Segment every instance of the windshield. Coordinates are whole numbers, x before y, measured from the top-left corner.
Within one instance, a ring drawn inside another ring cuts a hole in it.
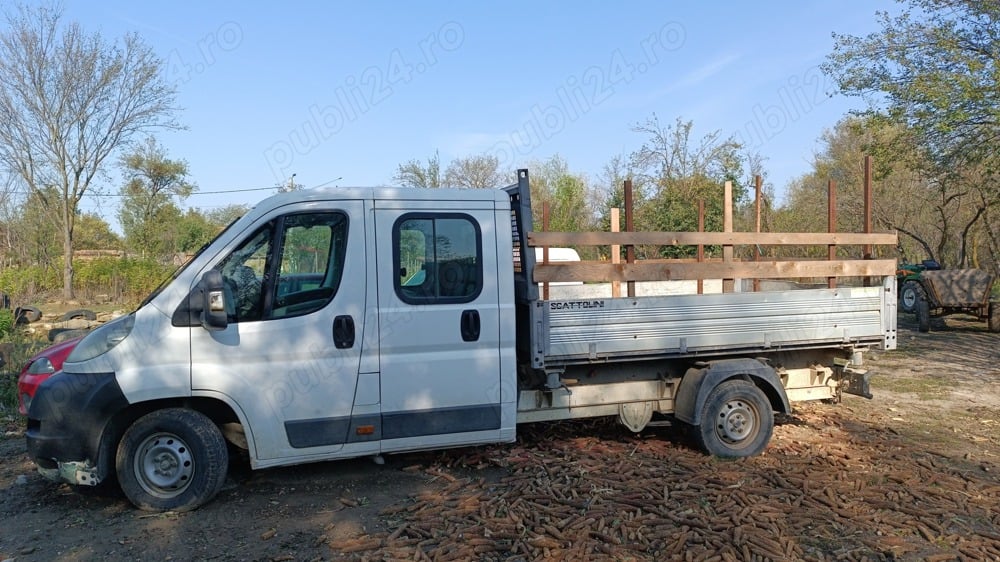
[[[243,216],[240,216],[231,221],[227,226],[214,237],[199,248],[191,258],[177,268],[166,278],[138,305],[137,309],[143,307],[160,294],[165,287],[182,273],[192,263],[216,240],[228,231]]]

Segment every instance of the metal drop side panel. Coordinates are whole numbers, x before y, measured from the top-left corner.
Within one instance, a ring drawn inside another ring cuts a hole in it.
[[[625,356],[680,356],[731,352],[772,351],[780,349],[860,345],[878,345],[890,349],[895,347],[894,279],[886,278],[884,286],[771,292],[558,301],[536,301],[535,327],[536,349],[535,365],[555,366],[559,364],[598,361]]]

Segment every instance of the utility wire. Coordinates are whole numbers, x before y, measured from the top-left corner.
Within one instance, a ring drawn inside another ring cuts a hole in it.
[[[190,196],[200,195],[223,194],[261,191],[278,190],[278,186],[272,186],[268,187],[224,190],[208,191],[193,191]],[[124,197],[124,195],[117,193],[99,193],[88,190],[84,196],[97,197]],[[8,191],[21,194],[29,194],[30,190],[20,188]]]

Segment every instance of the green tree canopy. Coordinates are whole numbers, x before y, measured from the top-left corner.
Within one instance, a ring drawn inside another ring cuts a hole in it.
[[[916,132],[924,149],[935,159],[943,163],[988,162],[991,170],[1000,170],[1000,155],[994,148],[1000,138],[1000,3],[990,0],[900,0],[907,7],[897,16],[881,11],[877,16],[881,29],[863,37],[834,33],[835,46],[822,69],[836,80],[841,93],[863,97],[870,102],[872,110]]]
[[[121,158],[120,164],[127,181],[122,190],[122,201],[119,218],[125,237],[126,246],[132,251],[144,256],[162,256],[173,253],[176,249],[176,227],[181,214],[178,203],[190,195],[197,188],[187,181],[188,167],[185,161],[168,159],[164,148],[151,137],[141,145]]]
[[[111,228],[110,224],[99,215],[95,213],[82,213],[77,219],[77,248],[83,250],[120,250],[122,245],[119,237]]]
[[[746,202],[748,183],[743,176],[746,157],[742,152],[742,146],[731,137],[724,138],[720,131],[714,131],[697,140],[692,138],[693,122],[678,118],[673,124],[663,125],[655,114],[644,123],[636,125],[633,130],[647,137],[644,144],[631,155],[630,168],[645,188],[642,196],[643,204],[636,209],[637,228],[641,230],[670,231],[698,231],[698,201],[706,202],[706,231],[721,231],[723,226],[724,182],[732,181],[734,205],[738,206]],[[686,257],[694,254],[694,248],[665,246],[659,249],[660,257]]]

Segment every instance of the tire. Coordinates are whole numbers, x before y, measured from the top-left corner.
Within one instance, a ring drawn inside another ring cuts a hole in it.
[[[774,424],[774,416],[771,405],[764,393],[753,383],[743,380],[730,380],[720,384],[711,391],[703,407],[699,426],[695,428],[694,434],[699,445],[708,453],[716,457],[727,458],[750,457],[758,454],[765,449],[772,435]]]
[[[74,319],[82,319],[90,321],[96,321],[96,315],[93,311],[86,309],[76,309],[67,312],[60,317],[58,321],[62,322]]]
[[[916,304],[916,314],[919,331],[925,333],[930,331],[930,307],[926,298],[920,298]]]
[[[920,283],[914,280],[909,280],[904,282],[900,292],[899,303],[899,307],[902,312],[909,313],[914,313],[916,310],[916,304],[919,299],[926,298],[924,290]]]
[[[16,323],[20,324],[38,322],[42,316],[41,310],[35,307],[29,306],[24,306],[22,307],[16,307],[14,314]]]
[[[988,317],[988,331],[995,333],[1000,333],[1000,302],[992,302],[989,304]]]
[[[171,408],[153,412],[137,420],[125,433],[118,447],[116,459],[117,476],[123,493],[137,508],[148,511],[189,511],[204,505],[218,493],[224,483],[228,467],[228,449],[220,430],[208,417],[197,411],[181,408]]]
[[[53,343],[60,343],[72,339],[82,337],[87,334],[90,330],[82,329],[53,329],[49,331],[48,336],[49,341]]]

